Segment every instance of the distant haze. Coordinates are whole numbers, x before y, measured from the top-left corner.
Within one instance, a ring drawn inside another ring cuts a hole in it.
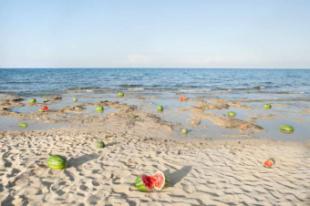
[[[310,0],[304,0],[168,0],[156,0],[152,1],[142,0],[63,0],[29,0],[25,1],[9,0],[0,0],[0,67],[147,67],[189,67],[270,68],[310,68]]]

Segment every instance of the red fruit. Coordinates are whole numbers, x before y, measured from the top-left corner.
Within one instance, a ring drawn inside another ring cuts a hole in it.
[[[273,159],[269,159],[265,161],[263,165],[265,166],[263,167],[270,168],[273,166],[274,162],[275,163]]]
[[[145,185],[148,189],[153,189],[156,182],[156,178],[155,178],[152,176],[142,175],[142,180]]]
[[[40,109],[43,111],[48,111],[48,106],[44,106]]]
[[[183,102],[187,100],[187,97],[185,96],[180,96],[179,99],[180,102]]]

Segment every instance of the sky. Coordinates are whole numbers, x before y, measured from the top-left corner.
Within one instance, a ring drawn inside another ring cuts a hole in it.
[[[310,0],[153,0],[43,0],[29,0],[25,1],[11,0],[0,0],[0,67],[4,68],[9,67],[149,67],[238,68],[310,68]]]

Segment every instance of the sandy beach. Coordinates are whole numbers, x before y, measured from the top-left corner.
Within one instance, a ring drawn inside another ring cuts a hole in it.
[[[46,112],[14,112],[13,108],[29,106],[21,97],[8,96],[1,103],[1,115],[23,121],[28,121],[38,125],[39,129],[23,129],[17,128],[0,132],[0,200],[2,205],[172,205],[310,205],[310,141],[288,141],[263,138],[253,138],[254,133],[264,130],[252,119],[229,118],[211,112],[226,109],[243,109],[250,112],[250,108],[243,103],[218,99],[203,102],[200,98],[189,101],[187,105],[174,110],[180,115],[187,112],[191,114],[188,121],[192,128],[206,128],[198,123],[206,119],[224,130],[241,132],[227,138],[198,138],[180,135],[179,131],[180,125],[175,122],[167,121],[162,114],[145,111],[141,105],[136,106],[116,101],[104,101],[89,103],[78,103],[74,106],[63,105],[57,109]],[[134,185],[135,177],[144,174],[152,174],[157,171],[163,171],[169,183],[163,190],[156,192],[139,192]],[[54,171],[47,167],[48,154],[57,154],[67,157],[68,165],[64,171]],[[99,104],[108,109],[104,115],[88,112],[87,106],[93,107]],[[51,97],[44,103],[51,105],[66,101],[62,98]],[[269,158],[274,158],[276,162],[272,168],[263,168],[263,162]],[[39,122],[49,124],[62,123],[62,128],[44,128]],[[97,139],[106,142],[106,147],[101,149],[96,148]],[[260,113],[255,119],[264,119]],[[139,98],[143,103],[146,98]]]

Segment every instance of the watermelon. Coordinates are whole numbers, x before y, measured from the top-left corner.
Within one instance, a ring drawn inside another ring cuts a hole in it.
[[[157,108],[158,113],[159,112],[163,112],[164,111],[164,107],[162,105],[158,105]]]
[[[236,112],[230,111],[227,113],[228,117],[235,117],[236,116]]]
[[[45,105],[44,107],[43,105],[42,109],[41,107],[39,111],[42,112],[47,112],[49,108],[47,108],[49,107]]]
[[[31,104],[34,104],[38,101],[34,98],[32,98],[27,101]]]
[[[187,97],[185,96],[180,96],[179,99],[180,102],[184,102],[187,101]]]
[[[280,128],[280,130],[281,132],[286,134],[290,134],[294,132],[294,127],[290,125],[282,125]]]
[[[162,172],[158,171],[153,175],[146,175],[138,176],[135,181],[135,185],[138,190],[144,192],[152,191],[154,190],[158,191],[162,190],[165,185],[165,176]]]
[[[58,155],[50,155],[48,159],[48,166],[50,169],[57,170],[61,170],[65,168],[67,163],[66,158],[62,156]]]
[[[77,102],[78,101],[77,97],[74,97],[72,98],[73,102]]]
[[[97,106],[96,109],[97,112],[103,112],[104,111],[104,107],[102,106]]]
[[[102,141],[98,140],[96,143],[96,147],[99,148],[104,148],[105,147],[105,143]]]
[[[120,97],[124,97],[125,96],[124,92],[121,92],[121,91],[117,93],[117,96]]]
[[[275,164],[275,160],[273,158],[269,158],[271,159],[266,160],[263,165],[265,166],[263,167],[270,168]]]
[[[183,128],[182,127],[181,132],[183,135],[187,135],[189,131],[187,130],[189,129]]]
[[[20,124],[19,122],[19,127],[22,128],[27,128],[28,126],[29,125],[25,122],[21,122]]]
[[[272,105],[270,104],[265,104],[264,107],[264,109],[268,110],[272,108]]]

